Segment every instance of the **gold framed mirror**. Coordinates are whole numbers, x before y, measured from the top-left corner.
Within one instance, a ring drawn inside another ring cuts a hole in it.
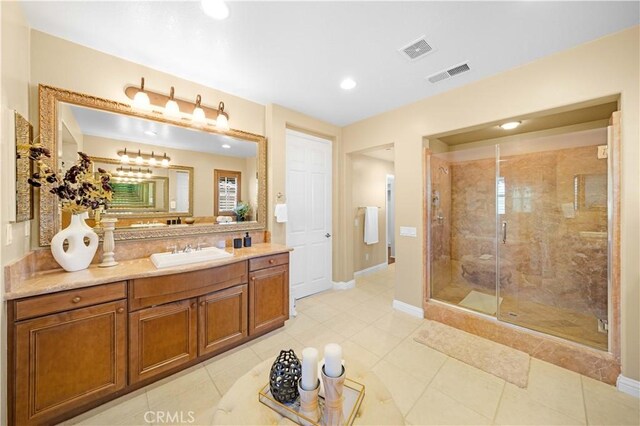
[[[103,217],[117,217],[119,221],[114,235],[116,240],[130,240],[152,238],[166,238],[196,234],[264,229],[266,225],[266,139],[262,136],[236,130],[221,131],[210,125],[197,125],[183,118],[168,118],[157,112],[137,111],[127,104],[44,85],[39,85],[39,120],[42,144],[51,151],[51,157],[45,160],[51,168],[63,171],[75,162],[78,150],[84,152],[94,160],[95,165],[109,170],[113,176],[113,181],[132,193],[128,208],[122,208],[128,202],[120,198],[117,205],[103,213]],[[234,170],[241,174],[243,188],[237,190],[243,197],[235,202],[249,205],[248,220],[219,218],[214,209],[214,173],[215,169]],[[40,218],[39,241],[41,246],[49,245],[52,237],[63,227],[64,221],[55,195],[40,190]],[[184,218],[192,218],[195,224],[185,225]],[[177,217],[184,220],[180,225],[172,224]],[[132,178],[128,183],[123,178]]]
[[[27,150],[20,148],[29,146],[33,139],[33,127],[23,116],[15,111],[15,131],[16,153],[16,222],[27,221],[33,219],[33,188],[28,182],[28,178],[30,178],[33,172],[33,166],[31,161],[28,157]]]

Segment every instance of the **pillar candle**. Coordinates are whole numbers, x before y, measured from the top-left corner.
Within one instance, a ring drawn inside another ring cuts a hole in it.
[[[301,385],[302,389],[309,391],[315,389],[318,385],[318,374],[317,370],[318,364],[318,350],[311,347],[309,347],[302,350],[302,362]]]
[[[340,345],[333,343],[326,345],[324,351],[324,358],[325,360],[324,371],[327,376],[335,378],[342,376],[342,349]]]

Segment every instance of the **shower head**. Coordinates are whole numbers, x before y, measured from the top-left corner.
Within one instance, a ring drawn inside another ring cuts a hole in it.
[[[440,166],[439,169],[440,172],[444,174],[448,174],[449,172],[448,168],[446,168],[442,166]]]

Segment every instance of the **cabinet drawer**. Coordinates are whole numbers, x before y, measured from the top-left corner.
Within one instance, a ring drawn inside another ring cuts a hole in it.
[[[282,265],[289,263],[289,252],[285,253],[268,256],[251,259],[249,261],[249,270],[254,271],[270,267]]]
[[[131,311],[146,307],[162,304],[194,297],[240,284],[247,283],[247,265],[246,260],[231,264],[208,269],[163,276],[136,279],[131,282],[129,289],[129,306]]]
[[[93,305],[125,298],[126,296],[126,282],[123,281],[110,284],[84,288],[39,296],[17,301],[15,311],[15,319],[16,321],[50,314]]]

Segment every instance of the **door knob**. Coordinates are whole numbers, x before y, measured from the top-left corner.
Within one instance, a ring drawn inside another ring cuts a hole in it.
[[[331,234],[330,233],[326,233],[325,236],[326,238],[330,238],[331,236]]]

